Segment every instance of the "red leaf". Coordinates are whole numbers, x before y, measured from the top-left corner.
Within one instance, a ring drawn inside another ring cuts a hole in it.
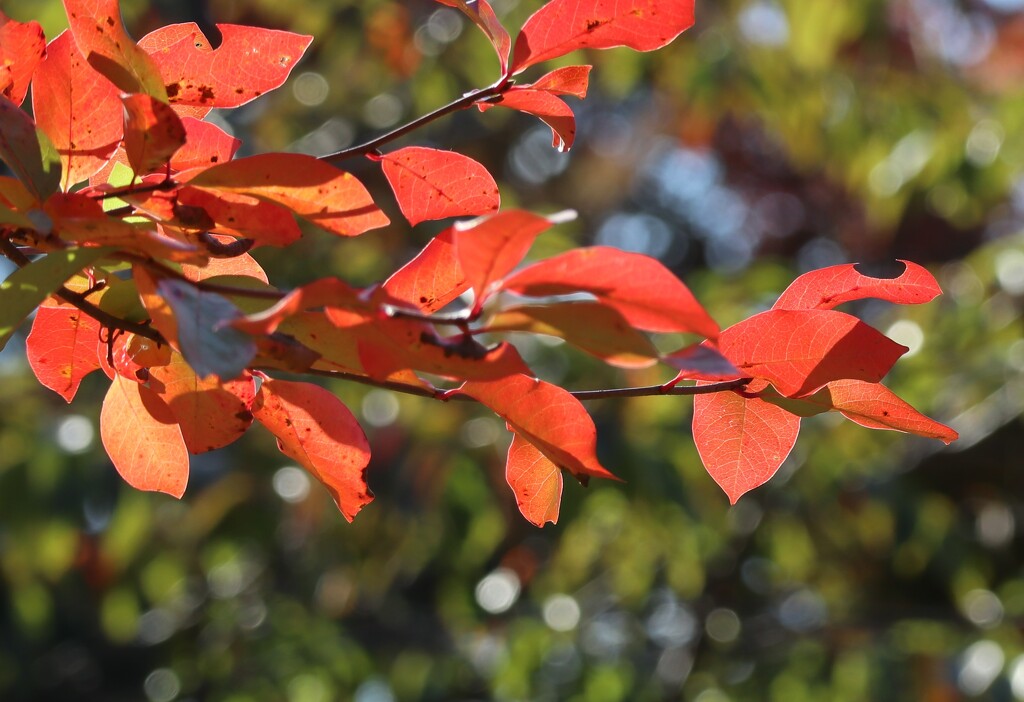
[[[907,348],[891,340],[856,318],[841,312],[829,310],[772,310],[755,315],[723,331],[719,340],[719,349],[743,374],[768,380],[784,395],[792,397],[806,395],[834,380],[853,379],[875,382],[881,380]]]
[[[794,446],[799,432],[800,418],[779,407],[756,398],[745,398],[732,392],[720,392],[695,396],[692,432],[694,441],[705,468],[734,504],[744,493],[765,483],[774,475]]]
[[[229,445],[245,433],[253,419],[250,409],[255,395],[255,385],[251,376],[224,383],[215,378],[200,379],[180,354],[173,353],[169,365],[149,367],[150,387],[158,392],[173,414],[179,426],[188,451],[194,455]]]
[[[947,445],[958,438],[958,433],[946,426],[921,414],[884,385],[856,380],[840,380],[831,382],[819,392],[798,400],[820,406],[823,410],[836,409],[852,421],[867,428],[899,431],[942,440]]]
[[[256,246],[284,247],[300,239],[302,233],[291,212],[275,204],[249,196],[220,191],[210,191],[186,186],[177,191],[177,203],[183,206],[200,208],[212,219],[215,225],[210,232],[253,239]],[[124,198],[139,205],[134,198]]]
[[[656,363],[658,353],[648,337],[635,329],[615,310],[595,302],[570,302],[558,304],[514,307],[500,311],[487,322],[487,331],[522,331],[559,337],[614,366],[626,368],[646,368]]]
[[[208,166],[229,161],[233,158],[242,142],[214,124],[188,116],[180,118],[186,133],[186,143],[175,153],[170,162],[172,171],[181,171],[200,166]]]
[[[455,227],[450,227],[432,239],[420,253],[388,278],[383,287],[391,299],[418,309],[422,312],[433,312],[439,310],[455,299],[469,288],[470,283],[459,262],[455,248]]]
[[[149,173],[165,166],[172,156],[186,142],[186,130],[179,117],[169,105],[144,94],[133,94],[122,98],[125,110],[124,146],[128,162],[137,175]]]
[[[656,332],[687,332],[699,334],[714,339],[718,334],[718,326],[693,296],[687,287],[657,260],[641,254],[630,253],[609,247],[591,247],[578,249],[537,263],[506,279],[501,287],[524,295],[538,297],[585,292],[591,293],[603,304],[618,311],[636,328]]]
[[[593,421],[581,403],[567,391],[557,386],[521,374],[494,381],[464,383],[461,392],[472,397],[492,410],[508,423],[513,431],[521,435],[556,465],[572,473],[585,486],[590,477],[618,479],[600,464],[596,456],[596,430]]]
[[[551,227],[553,223],[551,219],[523,210],[507,210],[500,213],[456,226],[455,241],[456,253],[469,284],[475,293],[474,312],[479,312],[490,293],[492,285],[513,270],[521,261],[538,235]]]
[[[115,467],[126,482],[137,489],[164,492],[179,498],[183,495],[188,478],[188,456],[180,430],[170,410],[157,394],[140,384],[118,376],[114,377],[103,403],[100,419],[100,431],[102,443]]]
[[[70,306],[44,306],[38,308],[31,330],[26,340],[26,354],[30,365],[36,377],[42,385],[58,393],[70,404],[83,378],[100,367],[97,351],[97,343],[100,335],[101,325],[91,317]]]
[[[901,304],[922,304],[930,301],[940,294],[941,290],[933,276],[924,268],[911,262],[900,260],[906,267],[901,275],[892,279],[879,279],[859,274],[854,264],[838,265],[805,273],[792,282],[773,305],[773,309],[831,309],[845,302],[868,298],[875,298]]]
[[[19,106],[24,101],[33,73],[44,55],[46,48],[44,33],[39,23],[35,21],[23,23],[10,19],[0,10],[0,93]]]
[[[271,153],[235,160],[200,171],[193,171],[190,184],[196,187],[249,195],[281,205],[318,226],[339,235],[354,236],[369,230],[388,225],[389,219],[374,203],[366,188],[353,176],[311,156],[300,154]],[[188,180],[190,176],[182,175],[182,180]]]
[[[575,65],[558,68],[546,74],[532,84],[520,87],[544,91],[560,95],[569,95],[585,100],[589,84],[589,76],[592,66],[586,65]]]
[[[547,522],[557,523],[563,484],[561,469],[532,444],[517,433],[513,433],[513,439],[508,452],[506,468],[506,479],[515,494],[519,510],[526,519],[536,526],[541,527]]]
[[[97,172],[109,161],[121,140],[123,122],[120,93],[114,85],[93,70],[79,51],[71,32],[65,32],[51,42],[33,80],[32,107],[38,125],[52,141],[58,152],[63,170],[62,187],[67,189]]]
[[[169,49],[183,39],[190,40],[193,48],[197,51],[204,52],[212,52],[213,50],[207,37],[195,23],[190,22],[163,26],[142,37],[138,42],[138,46],[148,53],[159,69],[163,57]],[[211,110],[213,106],[187,105],[178,103],[169,97],[169,101],[180,116],[202,120]]]
[[[601,49],[624,46],[640,51],[650,51],[664,46],[694,23],[694,0],[551,0],[528,19],[516,41],[511,72],[517,73],[534,64],[583,48]]]
[[[365,473],[370,457],[369,445],[356,419],[340,400],[324,389],[314,384],[267,379],[263,383],[253,406],[254,417],[277,437],[279,450],[299,463],[325,485],[345,518],[349,521],[374,498],[365,481]]]
[[[468,157],[454,152],[418,147],[407,147],[380,157],[384,173],[390,183],[403,214],[413,226],[423,221],[456,216],[478,215],[496,211],[500,203],[498,188],[493,178],[484,166]]]
[[[508,63],[511,46],[511,38],[508,32],[501,24],[487,0],[437,0],[443,4],[460,9],[483,31],[490,41],[496,52],[499,59],[502,76],[506,75],[508,71]],[[469,6],[471,1],[474,6]]]
[[[203,108],[240,106],[282,85],[311,42],[313,37],[284,31],[228,24],[217,24],[223,42],[215,49],[211,49],[208,40],[194,22],[161,27],[138,42],[150,55],[159,68],[171,104],[196,106]]]
[[[119,9],[119,0],[63,0],[71,31],[80,51],[89,64],[125,93],[145,93],[161,100],[166,99],[167,94],[157,66],[147,53],[136,45],[124,28]]]
[[[536,90],[528,88],[512,88],[503,93],[500,100],[475,103],[482,112],[494,107],[504,107],[528,113],[539,118],[552,129],[553,135],[552,146],[563,152],[571,148],[575,140],[576,128],[574,115],[570,107],[561,99],[552,93],[545,90]]]
[[[370,312],[370,307],[360,299],[358,291],[337,278],[327,278],[314,281],[289,293],[276,303],[261,312],[244,317],[234,321],[231,326],[253,335],[269,334],[274,332],[285,319],[295,316],[306,310],[327,306],[339,308],[354,308],[366,314]],[[360,321],[368,318],[360,315]]]

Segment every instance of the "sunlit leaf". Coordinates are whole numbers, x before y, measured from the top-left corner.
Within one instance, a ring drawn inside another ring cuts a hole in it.
[[[780,296],[772,309],[831,309],[843,303],[859,299],[874,298],[901,304],[922,304],[930,301],[942,293],[935,278],[923,267],[908,261],[901,261],[906,269],[896,278],[883,279],[866,276],[857,271],[855,264],[844,264],[811,271],[796,278]]]
[[[517,433],[513,432],[513,439],[508,452],[506,467],[506,479],[515,494],[518,507],[523,516],[534,525],[541,527],[547,522],[557,523],[563,484],[560,468],[532,444]]]
[[[384,173],[390,183],[402,212],[413,226],[423,221],[459,216],[478,215],[498,210],[500,199],[496,183],[485,167],[468,157],[454,152],[420,147],[406,147],[380,157]]]

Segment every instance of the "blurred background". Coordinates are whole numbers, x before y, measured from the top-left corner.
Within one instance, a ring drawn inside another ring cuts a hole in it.
[[[628,482],[567,484],[559,525],[537,530],[520,517],[502,471],[508,437],[498,419],[473,409],[340,384],[331,386],[361,418],[375,452],[368,476],[378,499],[348,525],[322,488],[275,451],[270,435],[257,429],[230,449],[195,457],[185,499],[135,492],[122,483],[99,446],[96,423],[105,380],[91,376],[71,408],[34,383],[17,341],[0,357],[0,697],[4,700],[110,700],[266,702],[556,701],[1024,700],[1024,426],[1024,177],[1024,0],[868,0],[844,3],[756,0],[698,1],[696,25],[668,48],[649,55],[615,49],[582,57],[595,65],[589,98],[573,102],[579,123],[578,144],[567,154],[552,150],[549,129],[523,114],[467,111],[447,117],[403,142],[454,148],[487,164],[499,180],[504,204],[547,212],[575,207],[581,217],[538,239],[535,257],[597,242],[654,255],[682,276],[723,327],[765,308],[800,271],[857,260],[878,274],[898,272],[897,257],[923,263],[935,273],[947,294],[921,309],[864,303],[853,310],[911,349],[886,381],[909,402],[962,433],[954,446],[864,429],[829,415],[806,420],[798,446],[775,478],[732,507],[700,465],[689,431],[691,403],[683,397],[593,403],[603,463]],[[364,140],[495,80],[498,65],[484,37],[455,11],[429,0],[122,0],[124,14],[136,38],[167,22],[198,21],[216,43],[215,22],[251,24],[313,34],[314,44],[285,87],[245,107],[211,117],[244,139],[243,154],[275,150],[326,153]],[[377,193],[394,224],[351,241],[312,232],[291,252],[255,252],[282,288],[333,273],[359,285],[379,281],[413,255],[442,225],[405,226],[374,163],[345,163]],[[567,348],[533,342],[520,349],[542,377],[577,389],[659,381],[663,370],[618,374]],[[51,39],[65,27],[57,0],[3,0],[3,11],[19,20],[39,19]],[[540,0],[491,0],[513,34]]]

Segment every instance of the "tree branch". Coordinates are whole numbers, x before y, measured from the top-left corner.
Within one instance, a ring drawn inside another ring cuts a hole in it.
[[[146,324],[134,322],[117,317],[108,313],[86,299],[86,297],[63,286],[53,292],[58,297],[91,317],[106,327],[133,333],[154,341],[159,344],[167,344],[166,340],[158,331]],[[15,245],[5,238],[0,238],[0,252],[21,269],[32,263]]]
[[[470,91],[454,101],[374,139],[359,145],[351,147],[319,157],[320,160],[330,163],[368,154],[374,152],[380,147],[428,124],[446,115],[469,107],[479,101],[498,96],[507,90],[514,83],[511,79],[503,78],[489,87]]]

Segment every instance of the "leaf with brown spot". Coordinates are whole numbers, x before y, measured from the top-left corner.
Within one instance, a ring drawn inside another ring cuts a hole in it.
[[[48,306],[44,304],[38,308],[29,334],[26,340],[26,355],[32,371],[41,384],[57,393],[70,404],[73,399],[83,378],[101,367],[96,348],[102,326],[96,320],[75,308],[67,306]]]
[[[496,182],[485,167],[473,159],[458,153],[422,147],[406,147],[380,157],[383,170],[405,217],[413,227],[423,221],[459,216],[478,215],[496,211],[501,203]]]
[[[133,94],[122,98],[125,112],[124,146],[127,159],[136,175],[142,175],[164,168],[172,156],[186,143],[186,130],[179,117],[169,105],[144,94]]]
[[[522,515],[535,526],[543,527],[546,522],[557,523],[563,484],[561,469],[536,447],[518,433],[513,432],[513,439],[508,451],[506,466],[506,480],[516,496],[517,505]]]
[[[35,21],[24,23],[13,20],[0,11],[0,94],[6,97],[16,104],[21,105],[26,95],[36,67],[42,59],[46,50],[46,44],[43,31],[39,23]]]

